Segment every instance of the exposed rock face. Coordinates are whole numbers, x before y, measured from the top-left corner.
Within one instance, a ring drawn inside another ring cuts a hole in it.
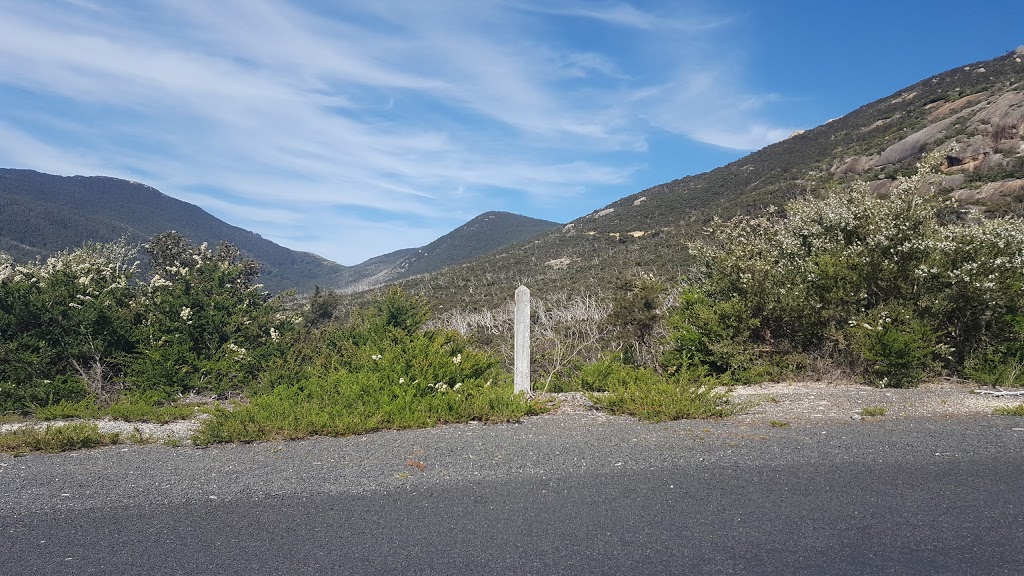
[[[883,179],[870,182],[869,185],[869,190],[872,194],[882,196],[887,195],[895,182],[894,180]]]
[[[879,167],[898,163],[913,158],[922,152],[926,144],[939,137],[950,124],[954,118],[948,119],[932,124],[886,149],[875,162],[875,166]]]
[[[1024,92],[1007,92],[1001,96],[994,102],[980,111],[973,117],[972,122],[980,132],[990,135],[997,142],[1009,140],[1020,140],[1024,129]]]
[[[945,157],[942,168],[945,173],[961,173],[974,171],[982,166],[993,151],[992,143],[988,138],[979,135],[961,143],[954,152]]]
[[[958,190],[951,195],[959,201],[968,203],[977,202],[993,202],[1001,198],[1004,198],[1024,195],[1024,179],[1016,179],[990,183],[978,189],[970,189]]]
[[[984,93],[976,93],[959,99],[952,102],[942,103],[942,101],[927,105],[936,109],[928,116],[928,121],[937,121],[953,113],[963,110],[969,106],[977,103],[983,99]]]
[[[878,159],[877,155],[871,156],[859,156],[848,159],[844,162],[833,167],[832,171],[835,176],[854,175],[859,175],[874,167]]]

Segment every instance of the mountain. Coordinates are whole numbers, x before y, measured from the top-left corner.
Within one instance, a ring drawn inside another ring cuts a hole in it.
[[[126,235],[133,242],[145,242],[154,235],[174,229],[194,242],[229,242],[264,265],[259,281],[273,292],[296,287],[304,291],[344,271],[344,267],[314,254],[290,250],[249,231],[227,224],[194,205],[172,198],[145,184],[103,176],[56,176],[28,170],[0,169],[0,250],[10,253],[18,262],[41,257],[90,241],[112,241]]]
[[[529,242],[494,252],[488,256],[405,282],[408,289],[429,295],[438,307],[485,308],[507,303],[517,285],[525,282],[536,294],[605,292],[644,273],[669,280],[677,280],[689,271],[687,245],[712,219],[755,213],[799,196],[825,194],[830,188],[859,179],[879,194],[885,194],[897,175],[911,173],[923,153],[942,147],[949,147],[941,173],[921,187],[954,196],[960,203],[992,215],[1024,215],[1024,51],[1023,47],[997,58],[957,68],[919,82],[818,127],[800,133],[712,171],[675,180],[630,195]]]
[[[126,236],[132,241],[142,243],[158,233],[176,230],[194,242],[229,242],[264,265],[259,281],[274,292],[292,288],[305,292],[317,285],[341,291],[362,290],[431,272],[478,257],[562,226],[557,223],[504,212],[487,212],[423,247],[404,249],[370,259],[355,266],[345,267],[310,253],[294,251],[271,242],[252,232],[227,224],[194,205],[172,198],[145,184],[103,176],[56,176],[22,169],[0,169],[0,250],[9,253],[18,261],[30,260],[91,241],[107,242]]]
[[[480,215],[454,230],[423,247],[401,250],[377,257],[347,269],[337,275],[331,287],[338,291],[349,292],[368,289],[420,275],[438,271],[447,267],[477,258],[499,249],[528,240],[551,230],[561,228],[563,224],[506,212],[491,211]]]

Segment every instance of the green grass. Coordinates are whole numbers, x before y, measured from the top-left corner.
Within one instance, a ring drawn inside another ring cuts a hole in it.
[[[883,416],[888,413],[886,407],[876,406],[872,406],[860,409],[859,415],[863,417],[874,417]]]
[[[101,433],[97,425],[85,423],[71,423],[63,425],[49,425],[44,428],[24,427],[10,432],[0,433],[0,452],[13,454],[17,456],[35,452],[55,453],[116,444],[122,440],[119,433]]]
[[[1024,404],[1019,404],[1015,406],[998,407],[994,409],[993,413],[994,415],[1013,416],[1024,416]]]
[[[767,424],[771,427],[776,428],[785,428],[790,426],[789,422],[778,420],[772,420]]]
[[[70,418],[95,419],[107,417],[128,422],[148,422],[161,424],[193,417],[198,412],[195,406],[163,404],[151,396],[127,396],[109,406],[101,406],[92,397],[76,402],[63,401],[52,405],[37,407],[33,413],[36,418],[44,421]]]
[[[345,436],[389,429],[427,428],[441,424],[473,421],[492,422],[516,421],[527,415],[541,412],[543,408],[538,404],[527,401],[522,395],[514,395],[510,384],[490,386],[482,383],[467,383],[455,391],[440,392],[421,384],[384,382],[378,375],[339,373],[327,377],[310,379],[295,385],[279,386],[267,394],[255,397],[247,404],[237,404],[230,409],[218,408],[213,410],[211,419],[205,421],[192,440],[199,445],[226,442],[244,442],[293,439],[315,436]]]

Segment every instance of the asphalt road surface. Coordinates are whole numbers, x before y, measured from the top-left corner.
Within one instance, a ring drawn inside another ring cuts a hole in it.
[[[570,414],[533,418],[516,425],[462,425],[422,431],[386,432],[363,437],[216,447],[206,449],[129,446],[73,454],[0,457],[0,574],[256,574],[929,574],[1024,574],[1024,419],[1010,417],[908,418],[777,428],[728,422],[682,422],[654,425],[600,415]]]

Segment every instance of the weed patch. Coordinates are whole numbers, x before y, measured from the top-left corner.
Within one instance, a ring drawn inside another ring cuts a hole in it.
[[[1019,404],[1015,406],[999,407],[993,410],[993,415],[1012,416],[1024,416],[1024,404]]]
[[[886,407],[876,406],[872,406],[860,409],[859,415],[863,417],[874,417],[883,416],[888,413]]]

